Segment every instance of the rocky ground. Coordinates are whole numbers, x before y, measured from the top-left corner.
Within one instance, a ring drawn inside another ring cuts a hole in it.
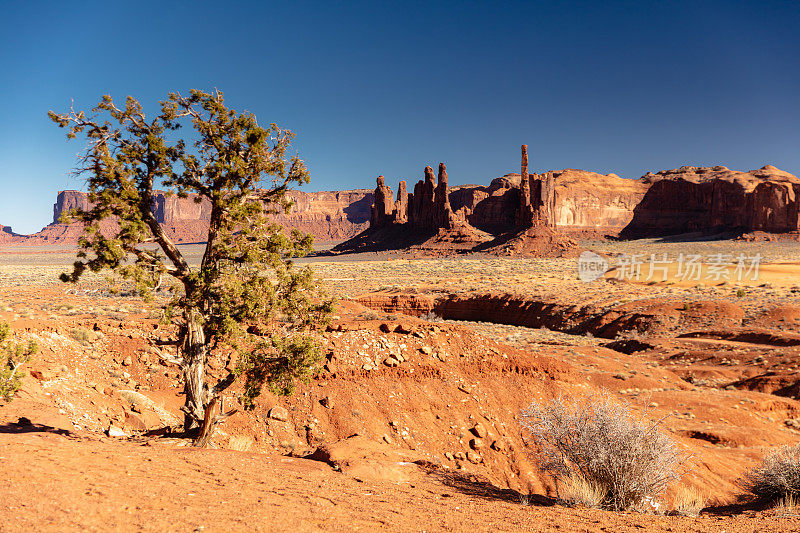
[[[52,281],[71,261],[70,250],[2,250],[0,257],[0,316],[23,338],[36,338],[41,348],[15,401],[0,406],[1,530],[272,530],[355,529],[426,530],[707,531],[786,531],[800,527],[793,508],[759,509],[740,504],[737,478],[774,447],[800,439],[800,297],[791,267],[774,265],[797,257],[798,243],[691,243],[697,254],[721,249],[763,254],[765,279],[743,282],[653,283],[609,277],[589,284],[578,280],[575,259],[458,258],[409,260],[375,255],[311,261],[329,292],[340,298],[336,319],[323,339],[326,357],[321,373],[289,399],[263,394],[254,411],[232,416],[213,440],[216,449],[195,450],[163,430],[179,422],[181,398],[177,368],[162,364],[148,348],[148,341],[166,334],[157,309],[130,294],[110,292],[106,279],[97,276],[72,287]],[[638,413],[665,419],[665,427],[693,456],[683,476],[649,513],[617,513],[564,507],[556,502],[557,486],[537,469],[517,416],[531,401],[560,395],[582,395],[603,389],[629,401]],[[611,259],[620,253],[657,253],[669,244],[650,241],[634,243],[592,243],[592,247]],[[671,516],[688,498],[704,509],[698,517]],[[212,374],[223,372],[224,362],[212,361]],[[235,392],[225,402],[236,405]]]

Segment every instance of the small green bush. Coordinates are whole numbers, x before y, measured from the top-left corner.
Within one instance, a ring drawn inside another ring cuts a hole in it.
[[[9,333],[9,326],[5,323],[0,323],[0,399],[6,402],[10,402],[13,398],[15,393],[22,386],[22,373],[20,367],[30,359],[38,350],[36,343],[32,340],[25,344],[19,343],[13,343],[8,339]]]

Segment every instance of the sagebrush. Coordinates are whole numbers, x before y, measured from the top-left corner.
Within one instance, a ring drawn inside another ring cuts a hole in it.
[[[800,496],[800,444],[792,446],[786,446],[774,451],[765,457],[761,464],[745,474],[740,483],[747,492],[759,500],[768,503],[776,503],[788,500],[797,500]]]
[[[651,501],[664,490],[668,484],[679,477],[678,469],[688,458],[673,439],[660,431],[661,420],[635,419],[628,405],[617,400],[605,392],[573,401],[559,397],[548,402],[534,403],[521,414],[521,425],[530,433],[538,447],[537,456],[541,469],[554,476],[564,488],[583,486],[586,492],[594,495],[583,504],[614,510],[636,509]],[[569,500],[574,499],[574,491],[570,491]]]

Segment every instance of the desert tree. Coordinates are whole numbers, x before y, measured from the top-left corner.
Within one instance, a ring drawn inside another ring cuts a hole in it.
[[[6,402],[10,402],[22,384],[23,372],[22,365],[29,361],[34,354],[38,351],[38,344],[33,340],[23,343],[12,341],[9,337],[10,330],[8,324],[0,322],[0,399]]]
[[[165,305],[165,319],[176,325],[174,338],[157,343],[175,345],[175,355],[153,347],[164,361],[180,366],[185,391],[184,428],[198,446],[208,443],[215,426],[234,411],[213,415],[221,393],[243,376],[241,404],[249,409],[265,385],[278,394],[290,394],[297,379],[309,379],[321,355],[315,330],[327,322],[333,303],[320,295],[310,268],[299,268],[292,260],[311,251],[312,237],[295,230],[288,234],[271,216],[288,210],[292,204],[286,193],[290,187],[310,181],[305,164],[297,155],[288,156],[293,133],[276,125],[260,127],[254,114],[228,109],[221,93],[192,90],[188,96],[172,92],[160,105],[160,113],[148,119],[140,103],[129,95],[123,107],[105,95],[89,115],[82,111],[47,115],[67,132],[68,139],[85,136],[87,143],[73,172],[87,181],[91,208],[70,213],[71,219],[85,225],[73,271],[60,279],[75,282],[87,271],[111,270],[136,284],[137,290],[148,299],[165,274],[177,280],[177,295]],[[211,206],[206,245],[199,265],[191,266],[156,218],[153,211],[156,189]],[[228,372],[211,384],[206,367],[212,352],[229,357]],[[100,225],[106,219],[117,221],[113,231]],[[192,137],[183,140],[177,131],[186,126]]]

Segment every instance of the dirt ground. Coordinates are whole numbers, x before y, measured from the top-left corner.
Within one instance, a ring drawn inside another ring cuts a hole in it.
[[[41,348],[15,401],[0,405],[0,531],[132,530],[186,531],[358,529],[520,531],[781,531],[800,530],[797,513],[791,507],[757,508],[743,501],[737,479],[774,447],[800,441],[800,288],[795,284],[798,243],[689,243],[687,253],[762,254],[764,279],[759,282],[681,283],[673,269],[666,280],[653,283],[607,277],[588,284],[578,279],[576,259],[523,259],[471,256],[454,259],[404,259],[375,255],[309,261],[329,292],[340,299],[333,324],[323,336],[325,362],[318,375],[289,398],[263,394],[254,411],[237,413],[222,426],[209,450],[192,449],[163,429],[179,425],[182,400],[177,368],[162,363],[148,348],[150,341],[168,334],[156,307],[126,292],[111,292],[104,276],[90,277],[75,287],[54,280],[72,262],[71,249],[0,249],[0,319],[9,322],[19,339],[35,339]],[[664,427],[692,457],[681,477],[648,513],[620,513],[567,507],[557,502],[558,486],[537,468],[528,437],[519,425],[519,412],[533,401],[559,396],[582,396],[603,389],[630,402],[635,412],[664,420]],[[624,253],[678,253],[676,243],[589,243],[609,259]],[[697,517],[672,516],[689,494],[703,510]],[[211,376],[224,372],[224,361],[211,361]],[[235,389],[225,402],[236,405]]]

